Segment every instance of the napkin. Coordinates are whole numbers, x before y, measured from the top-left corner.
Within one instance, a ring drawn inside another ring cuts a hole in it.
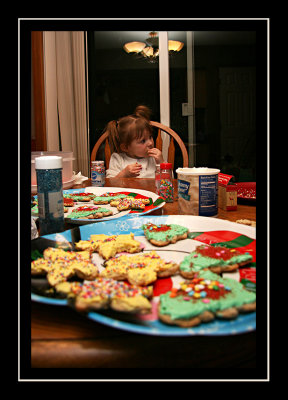
[[[88,180],[88,177],[83,176],[81,173],[81,170],[77,175],[74,170],[73,173],[73,180],[74,180],[73,184],[81,184],[83,181]]]
[[[32,217],[31,218],[31,240],[37,238],[39,236],[37,228],[35,221],[38,218]]]

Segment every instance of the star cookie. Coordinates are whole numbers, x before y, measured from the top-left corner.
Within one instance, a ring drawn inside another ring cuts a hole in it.
[[[134,233],[123,235],[115,235],[109,236],[104,234],[98,235],[90,235],[90,241],[80,241],[76,243],[76,249],[81,249],[79,250],[88,249],[94,252],[98,252],[100,256],[106,260],[112,257],[121,252],[136,253],[141,251],[141,243],[134,239]]]
[[[98,275],[98,269],[91,261],[90,252],[85,251],[79,252],[65,251],[61,249],[53,248],[46,248],[43,253],[44,258],[39,258],[31,262],[31,272],[32,276],[39,275],[45,275],[50,286],[54,286],[61,282],[65,281],[75,275],[82,279],[91,280],[95,279]]]

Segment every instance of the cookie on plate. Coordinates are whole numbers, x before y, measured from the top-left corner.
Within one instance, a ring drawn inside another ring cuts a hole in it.
[[[168,262],[162,259],[155,251],[151,251],[151,252],[133,256],[126,255],[122,255],[112,258],[104,263],[105,269],[99,275],[106,278],[112,278],[118,280],[127,280],[132,284],[146,286],[156,281],[158,277],[168,277],[177,274],[180,266],[173,262]]]
[[[74,200],[71,198],[63,197],[63,201],[64,207],[73,207],[74,205]]]
[[[54,286],[61,282],[65,281],[75,275],[81,279],[92,280],[98,276],[98,269],[91,261],[91,257],[90,252],[86,251],[76,252],[70,251],[66,251],[56,248],[46,248],[43,253],[43,258],[39,258],[31,262],[31,276],[40,275],[45,275],[50,286]]]
[[[177,288],[172,288],[172,290],[164,294],[160,295],[160,300],[158,310],[159,319],[163,322],[167,324],[177,325],[181,327],[192,327],[202,323],[211,321],[216,318],[225,319],[233,319],[238,317],[239,313],[244,313],[256,311],[256,294],[245,289],[241,283],[233,279],[223,278],[209,271],[201,271],[194,279],[181,282]]]
[[[142,246],[140,242],[134,239],[134,233],[129,233],[131,234],[115,235],[110,236],[105,234],[97,235],[91,235],[89,241],[80,241],[76,243],[76,249],[88,249],[94,252],[98,252],[100,256],[106,260],[112,257],[121,252],[136,253],[142,251]]]
[[[128,197],[124,199],[123,199],[118,203],[117,208],[118,211],[129,210],[140,210],[144,211],[145,209],[145,205],[142,199],[136,199],[132,197]]]
[[[106,204],[112,203],[110,202],[112,201],[116,201],[127,197],[127,195],[119,193],[114,193],[108,192],[99,196],[95,196],[93,200],[93,203],[97,205]]]
[[[56,286],[56,290],[60,293],[74,299],[74,306],[78,311],[85,312],[92,310],[106,309],[110,308],[116,311],[131,313],[140,313],[142,314],[151,312],[151,304],[149,300],[153,295],[153,290],[152,286],[148,287],[141,287],[129,284],[125,282],[121,282],[111,279],[100,277],[93,281],[84,283],[74,282],[65,282]]]
[[[74,209],[67,217],[73,219],[97,219],[112,215],[113,215],[113,211],[106,208],[93,206],[94,205],[86,205]]]
[[[256,227],[256,221],[251,220],[247,219],[240,219],[235,221],[237,222],[235,223],[238,223],[254,227]]]
[[[228,272],[236,270],[240,267],[250,263],[253,258],[250,254],[242,253],[235,249],[230,249],[226,247],[222,246],[217,246],[201,245],[196,248],[193,252],[186,256],[180,264],[180,274],[184,277],[189,279],[194,277],[195,273],[200,271],[209,269],[211,271],[219,274],[223,272]]]
[[[159,225],[151,223],[142,225],[142,229],[144,230],[144,234],[147,240],[152,244],[160,247],[165,246],[171,243],[175,243],[179,240],[186,239],[188,235],[189,230],[185,227],[175,224],[161,224]]]
[[[77,202],[88,202],[92,200],[95,196],[93,193],[89,193],[82,192],[80,193],[74,193],[66,194],[65,196],[66,198],[70,198]]]

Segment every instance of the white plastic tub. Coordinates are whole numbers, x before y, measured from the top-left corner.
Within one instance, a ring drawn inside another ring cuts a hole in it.
[[[180,214],[187,214],[203,216],[216,217],[218,214],[218,175],[220,171],[219,169],[200,167],[198,168],[178,168],[176,172],[178,176],[178,201]]]

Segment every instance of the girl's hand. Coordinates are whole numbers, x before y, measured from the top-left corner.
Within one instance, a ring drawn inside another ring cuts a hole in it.
[[[140,170],[141,172],[142,166],[140,164],[136,163],[135,164],[131,164],[127,165],[123,171],[121,172],[123,173],[122,177],[136,177],[140,175]]]
[[[156,148],[151,148],[153,149],[149,149],[147,153],[148,153],[148,156],[153,157],[155,160],[157,164],[164,162],[163,156],[161,151],[160,150]]]

